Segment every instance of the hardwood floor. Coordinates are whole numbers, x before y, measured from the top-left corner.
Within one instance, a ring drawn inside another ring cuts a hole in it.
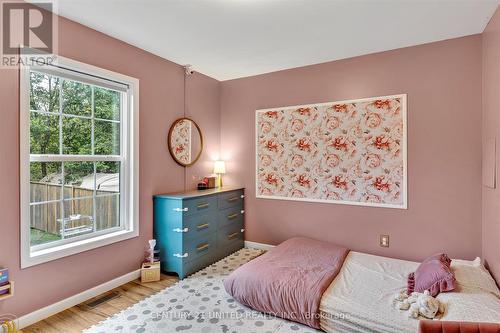
[[[85,302],[57,314],[23,329],[22,332],[27,333],[58,333],[62,332],[67,333],[79,332],[125,309],[143,299],[163,289],[172,285],[178,281],[177,276],[161,275],[161,281],[141,284],[140,280],[135,280],[112,290],[109,292],[117,291],[119,296],[109,300],[93,308],[88,307]]]

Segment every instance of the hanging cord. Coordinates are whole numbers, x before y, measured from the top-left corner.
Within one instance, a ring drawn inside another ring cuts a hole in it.
[[[184,72],[184,117],[186,117],[187,113],[187,78],[193,74],[194,72],[193,68],[192,70],[192,65],[188,64],[184,66],[185,71]]]
[[[184,83],[183,92],[184,104],[183,115],[184,119],[186,117],[186,113],[187,95],[186,91],[187,89],[187,76],[186,72],[187,66],[185,67],[184,78]],[[187,189],[187,168],[188,167],[184,166],[184,191],[188,190]]]
[[[184,66],[184,89],[183,93],[184,103],[183,117],[186,118],[187,114],[187,80],[188,76],[192,75],[195,72],[191,69],[191,65],[188,64]],[[188,186],[187,171],[187,167],[184,167],[184,191],[186,191]]]

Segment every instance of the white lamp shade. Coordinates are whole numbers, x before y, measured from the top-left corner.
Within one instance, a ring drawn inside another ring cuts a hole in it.
[[[225,174],[226,172],[225,162],[223,161],[215,161],[214,166],[214,171],[212,171],[216,174]]]

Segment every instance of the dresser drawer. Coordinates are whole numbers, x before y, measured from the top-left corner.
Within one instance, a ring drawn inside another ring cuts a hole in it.
[[[188,199],[183,200],[184,216],[188,216],[199,213],[205,212],[212,211],[217,209],[217,196],[206,196],[208,197],[203,197]]]
[[[243,207],[244,197],[244,191],[242,190],[237,190],[239,191],[234,191],[220,194],[218,198],[218,205],[219,209],[224,209],[232,207]]]
[[[239,223],[234,225],[230,225],[220,229],[217,235],[217,244],[218,248],[228,248],[232,246],[237,243],[242,243],[244,240],[244,230],[243,223]]]
[[[186,217],[183,222],[183,239],[187,240],[207,235],[213,233],[217,230],[217,211],[214,210],[206,212],[193,215]]]
[[[218,220],[219,224],[219,228],[230,225],[241,224],[243,223],[243,218],[244,210],[240,207],[235,207],[219,211],[219,216]]]
[[[198,258],[205,255],[213,253],[216,249],[217,246],[216,241],[216,234],[213,233],[202,237],[200,237],[189,240],[183,242],[182,247],[182,251],[172,253],[173,257],[178,258],[182,258],[184,262],[188,262]]]

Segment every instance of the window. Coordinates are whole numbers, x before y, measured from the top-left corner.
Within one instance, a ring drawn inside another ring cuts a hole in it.
[[[138,236],[138,80],[116,73],[67,59],[59,57],[57,64],[21,68],[21,109],[21,239],[22,267],[27,267],[133,237]]]

